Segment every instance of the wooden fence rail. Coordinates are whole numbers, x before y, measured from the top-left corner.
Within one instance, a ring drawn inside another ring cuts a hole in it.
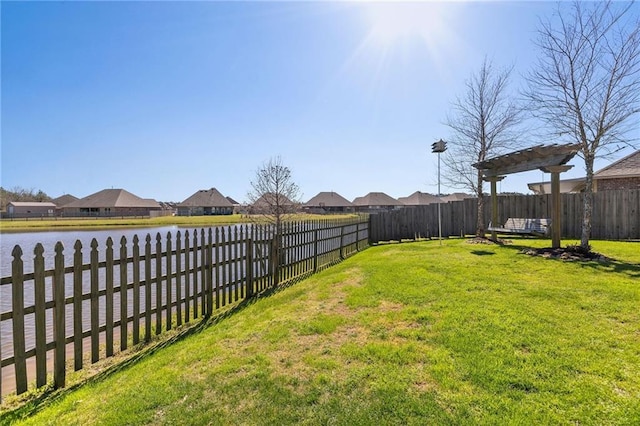
[[[88,247],[90,263],[83,263],[83,247],[79,240],[74,246],[69,266],[65,261],[65,248],[60,242],[55,245],[54,269],[45,270],[43,244],[37,244],[33,251],[34,273],[24,273],[23,251],[19,245],[14,247],[11,276],[0,278],[0,290],[11,289],[0,294],[11,294],[11,309],[0,313],[0,328],[2,339],[0,343],[0,396],[28,391],[29,386],[42,387],[52,378],[54,387],[64,387],[68,369],[81,370],[87,362],[94,363],[170,329],[211,315],[217,310],[270,288],[321,270],[367,247],[369,239],[368,219],[298,222],[285,223],[278,243],[273,226],[245,225],[204,229],[155,236],[147,235],[143,242],[135,235],[131,242],[122,237],[117,248],[109,237],[102,252],[95,238]]]
[[[591,237],[595,239],[610,239],[619,240],[640,239],[640,190],[601,191],[594,194]],[[370,233],[372,242],[431,237],[438,235],[438,222],[437,203],[424,206],[411,207],[370,215]],[[498,197],[499,222],[503,223],[509,218],[551,218],[551,194],[545,195],[502,195]],[[474,235],[476,230],[477,212],[477,198],[441,204],[442,236]],[[563,238],[580,239],[583,205],[583,194],[561,194],[562,210],[562,227],[561,234]],[[484,222],[487,226],[491,217],[491,197],[485,197]]]

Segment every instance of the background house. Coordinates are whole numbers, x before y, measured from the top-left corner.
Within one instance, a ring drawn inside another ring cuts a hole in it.
[[[159,203],[152,199],[143,199],[123,189],[106,189],[60,207],[64,216],[78,217],[85,216],[99,216],[103,217],[120,216],[150,216],[159,214],[162,209]]]
[[[56,205],[52,202],[20,202],[14,201],[7,204],[7,217],[14,218],[43,217],[53,217],[56,213]]]
[[[593,180],[593,188],[594,192],[602,191],[632,189],[640,189],[640,150],[639,150],[605,167],[594,173]],[[575,193],[584,192],[586,177],[572,179],[560,180],[560,193]],[[551,194],[551,186],[550,182],[528,183],[528,188],[536,194]]]
[[[320,192],[303,205],[303,209],[311,213],[346,212],[353,212],[354,208],[353,204],[336,192]]]
[[[418,206],[422,205],[435,204],[442,201],[440,198],[434,195],[417,191],[407,197],[401,197],[397,200],[406,206]]]
[[[177,204],[177,212],[178,216],[190,216],[213,215],[228,215],[233,214],[234,209],[234,205],[215,188],[210,188],[212,189],[198,191],[182,202]]]
[[[357,212],[364,212],[375,213],[375,212],[392,210],[404,207],[404,205],[399,201],[382,192],[371,192],[364,196],[355,198],[352,203]]]

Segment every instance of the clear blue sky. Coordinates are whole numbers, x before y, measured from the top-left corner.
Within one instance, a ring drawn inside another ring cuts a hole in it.
[[[182,201],[197,190],[216,187],[224,194],[243,201],[257,167],[278,154],[291,169],[306,201],[320,191],[336,191],[350,199],[380,190],[394,197],[408,196],[416,190],[437,193],[437,157],[429,151],[431,143],[450,134],[443,122],[455,96],[463,93],[464,81],[478,68],[486,54],[497,66],[515,66],[512,87],[515,96],[536,53],[533,43],[539,16],[550,16],[557,4],[550,2],[415,3],[401,4],[313,2],[1,2],[2,46],[1,185],[8,189],[17,187],[40,189],[54,197],[67,193],[82,197],[106,188],[123,188],[139,196],[164,201]],[[508,176],[499,189],[527,193],[526,183],[543,179],[541,171]],[[583,175],[581,160],[574,159],[575,168],[565,178]],[[632,151],[624,150],[610,160],[596,162],[596,169]],[[542,141],[523,139],[522,149]]]

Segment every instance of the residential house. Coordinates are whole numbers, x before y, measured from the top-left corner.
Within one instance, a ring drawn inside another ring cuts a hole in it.
[[[157,214],[162,209],[159,203],[152,199],[143,199],[123,189],[106,189],[72,202],[61,207],[62,213],[66,217],[97,216],[103,217],[122,216],[149,216]]]
[[[276,213],[281,214],[288,214],[295,213],[299,207],[298,203],[291,200],[283,194],[265,193],[252,204],[248,206],[248,214],[266,214],[268,215]]]
[[[312,198],[303,205],[304,210],[314,213],[338,213],[353,212],[354,208],[353,204],[339,194],[331,191],[332,192],[321,192]]]
[[[404,205],[399,201],[382,192],[371,192],[364,196],[355,198],[352,203],[356,212],[364,212],[373,213],[383,211],[387,211],[402,208]]]
[[[22,202],[12,201],[7,204],[7,217],[14,218],[43,217],[51,217],[55,216],[56,206],[53,202]]]
[[[417,191],[407,197],[401,197],[397,199],[406,206],[418,206],[432,204],[436,204],[442,201],[440,198],[434,195]]]
[[[459,193],[454,193],[444,196],[440,197],[443,203],[445,203],[453,201],[461,201],[468,198],[473,198],[476,196],[472,195],[458,192]]]
[[[640,149],[623,158],[610,164],[594,173],[593,180],[593,186],[594,192],[614,190],[633,189],[640,189]],[[584,192],[586,177],[572,179],[560,180],[560,193],[577,193]],[[550,182],[528,183],[528,188],[536,194],[547,194],[551,193],[551,186]]]
[[[65,194],[52,200],[53,203],[59,208],[60,208],[70,203],[78,200],[79,198],[69,194]]]
[[[213,215],[228,215],[233,214],[234,205],[214,187],[207,190],[200,190],[182,202],[177,205],[177,212],[178,216],[190,216]]]

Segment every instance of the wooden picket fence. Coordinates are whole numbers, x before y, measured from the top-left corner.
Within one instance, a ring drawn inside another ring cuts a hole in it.
[[[359,218],[339,221],[288,222],[283,225],[280,239],[275,238],[274,226],[248,225],[203,229],[156,236],[147,235],[143,242],[136,235],[131,242],[122,237],[118,248],[110,237],[101,252],[95,239],[89,244],[90,263],[83,263],[83,245],[77,240],[72,255],[66,257],[62,242],[55,245],[54,269],[45,270],[44,247],[39,243],[34,250],[33,273],[24,273],[23,250],[19,245],[14,247],[11,276],[0,278],[0,288],[10,286],[11,310],[0,313],[2,340],[0,347],[0,395],[25,393],[30,387],[40,388],[51,382],[55,388],[64,387],[68,370],[81,370],[87,362],[93,363],[144,342],[149,342],[153,336],[196,320],[209,317],[218,310],[271,288],[305,276],[334,264],[369,245],[368,219]]]

